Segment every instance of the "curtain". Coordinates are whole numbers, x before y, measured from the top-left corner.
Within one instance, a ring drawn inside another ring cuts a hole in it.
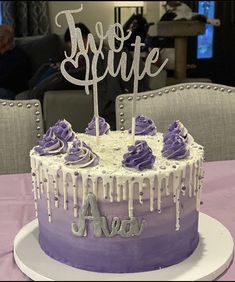
[[[16,37],[20,37],[37,35],[41,35],[48,34],[50,31],[49,19],[48,8],[48,1],[19,1],[2,1],[2,23],[10,25],[13,29]]]

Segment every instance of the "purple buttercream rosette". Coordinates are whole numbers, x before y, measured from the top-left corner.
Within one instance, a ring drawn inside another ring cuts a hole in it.
[[[163,140],[164,142],[169,138],[173,138],[171,137],[177,134],[184,138],[186,142],[186,143],[190,145],[193,141],[193,137],[188,133],[188,131],[184,125],[178,120],[176,121],[175,121],[171,124],[169,126],[163,136]]]
[[[189,149],[190,149],[190,145],[193,141],[193,137],[188,133],[188,131],[184,125],[178,120],[177,120],[168,126],[168,127],[166,131],[163,135],[163,143],[164,143],[162,151],[162,155],[167,158],[170,159],[182,159],[188,156],[190,152]]]
[[[143,115],[138,115],[135,120],[135,135],[156,135],[157,130],[156,125],[155,125],[153,120]],[[130,133],[132,133],[132,129],[131,128],[127,131]]]
[[[75,137],[75,135],[74,131],[73,131],[70,123],[65,120],[59,120],[52,128],[53,131],[58,138],[67,142],[73,141]]]
[[[72,142],[75,138],[75,134],[72,129],[70,123],[65,120],[59,120],[55,125],[49,128],[45,134],[44,134],[42,139],[38,141],[38,146],[35,147],[35,151],[39,153],[41,155],[47,155],[64,154],[67,150],[68,146],[67,142]]]
[[[133,168],[141,171],[145,169],[149,169],[153,168],[154,162],[155,164],[156,157],[153,155],[152,150],[148,145],[146,141],[141,140],[137,140],[134,145],[128,147],[128,153],[124,154],[122,163],[124,167]]]
[[[91,150],[89,146],[87,146],[85,142],[81,142],[80,140],[75,140],[72,145],[72,146],[69,150],[68,154],[65,157],[65,164],[69,165],[74,164],[75,164],[80,168],[88,167],[92,167],[98,165],[99,161],[99,157]]]
[[[180,135],[176,133],[177,134],[172,134],[165,140],[164,145],[162,150],[162,154],[165,158],[172,159],[182,159],[188,156],[189,154],[189,146],[184,138]]]
[[[100,117],[99,118],[99,135],[101,135],[108,134],[110,129],[110,125],[106,122],[104,118]],[[93,117],[91,121],[88,125],[88,126],[85,130],[85,132],[86,134],[95,136],[96,134],[96,128],[95,121],[95,117]]]
[[[43,137],[38,143],[38,146],[35,147],[35,151],[40,155],[51,155],[64,154],[67,150],[67,146],[68,148],[67,142],[56,137],[51,128],[47,131],[47,132]]]

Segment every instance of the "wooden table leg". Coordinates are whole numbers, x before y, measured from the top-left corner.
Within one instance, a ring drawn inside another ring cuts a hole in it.
[[[180,79],[186,79],[186,74],[187,56],[187,37],[176,37],[175,40],[175,78]]]

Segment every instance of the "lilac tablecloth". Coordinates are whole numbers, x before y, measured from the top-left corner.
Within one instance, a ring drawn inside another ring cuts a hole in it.
[[[30,174],[20,174],[16,175],[4,175],[0,176],[0,280],[9,281],[15,280],[22,281],[31,280],[19,270],[14,261],[13,254],[13,242],[15,236],[22,226],[31,221],[35,217],[33,202],[31,182],[31,178]],[[217,219],[229,229],[235,241],[235,160],[233,161],[225,161],[204,163],[205,175],[203,187],[201,211]],[[222,281],[235,280],[235,261],[229,268],[218,280]]]

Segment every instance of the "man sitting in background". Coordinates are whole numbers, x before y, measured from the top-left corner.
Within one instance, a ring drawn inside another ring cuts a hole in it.
[[[16,94],[27,89],[28,87],[29,69],[29,65],[28,60],[26,56],[21,49],[14,45],[14,36],[12,30],[9,26],[4,24],[0,26],[0,99],[15,99]]]

